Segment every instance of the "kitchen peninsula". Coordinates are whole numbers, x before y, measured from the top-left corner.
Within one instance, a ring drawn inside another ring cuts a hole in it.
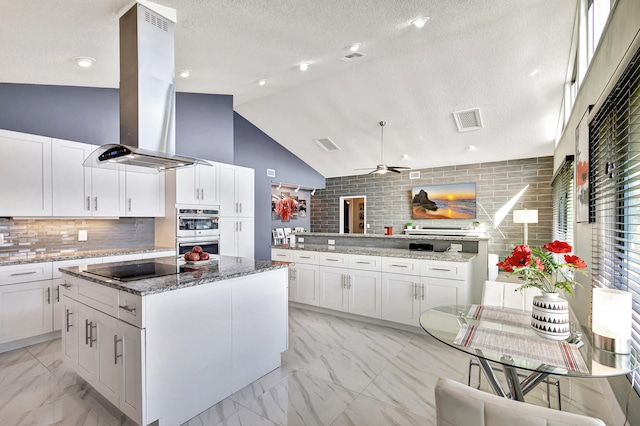
[[[280,355],[287,347],[288,310],[287,305],[287,263],[222,256],[206,264],[183,265],[174,257],[74,267],[61,269],[67,284],[62,295],[64,306],[63,341],[63,360],[107,399],[138,424],[144,425],[157,421],[162,425],[181,424],[272,370],[280,366]]]
[[[429,308],[441,305],[479,302],[482,282],[487,279],[487,237],[483,235],[469,236],[435,235],[396,235],[309,233],[294,233],[290,246],[272,246],[272,259],[291,262],[289,281],[289,300],[295,304],[301,304],[387,322],[418,327],[420,313]]]

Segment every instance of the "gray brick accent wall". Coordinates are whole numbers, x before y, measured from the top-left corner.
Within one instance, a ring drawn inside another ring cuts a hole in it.
[[[357,175],[326,179],[326,189],[317,191],[310,201],[311,232],[339,232],[340,196],[366,196],[366,219],[370,227],[366,233],[383,234],[385,226],[392,226],[395,234],[402,233],[407,222],[424,227],[470,227],[472,220],[464,219],[415,220],[411,218],[411,187],[438,184],[476,182],[477,201],[492,218],[496,211],[528,184],[529,188],[512,209],[538,209],[538,223],[529,225],[528,237],[530,245],[542,245],[550,241],[552,221],[552,204],[551,181],[553,173],[553,157],[544,157],[411,170],[420,172],[420,179],[409,179],[409,170],[398,174],[376,175]],[[513,215],[510,211],[500,225],[499,231],[494,229],[489,217],[478,205],[477,220],[485,224],[487,233],[490,237],[489,252],[498,254],[501,258],[510,253],[514,246],[523,242],[525,225],[513,223]]]

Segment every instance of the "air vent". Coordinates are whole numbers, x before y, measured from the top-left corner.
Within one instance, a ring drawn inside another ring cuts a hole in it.
[[[353,60],[356,59],[366,56],[366,54],[359,52],[354,52],[340,58],[338,58],[342,61],[348,62]]]
[[[479,108],[475,108],[473,109],[458,111],[453,113],[458,129],[461,132],[476,130],[483,128],[482,120]]]
[[[164,31],[168,31],[168,22],[159,17],[150,13],[147,11],[145,11],[145,21],[158,28]]]
[[[275,177],[276,173],[274,169],[267,169],[267,177]]]
[[[327,152],[334,151],[339,151],[341,150],[330,138],[326,137],[327,138],[318,139],[314,139],[314,143],[315,141],[321,148]]]
[[[420,173],[419,171],[414,171],[409,173],[409,178],[412,179],[419,179],[421,174]]]

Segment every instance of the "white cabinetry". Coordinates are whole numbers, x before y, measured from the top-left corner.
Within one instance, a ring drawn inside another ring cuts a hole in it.
[[[242,167],[226,164],[220,164],[220,216],[254,217],[254,170],[249,168]]]
[[[0,216],[50,216],[52,212],[51,189],[51,138],[8,131],[0,130]]]
[[[224,255],[254,258],[254,169],[225,164],[220,164],[220,254]]]
[[[5,343],[11,341],[44,334],[52,331],[53,295],[51,285],[52,271],[50,262],[19,265],[13,265],[0,267],[0,343]]]
[[[319,256],[319,252],[305,251],[293,251],[292,258],[293,265],[289,267],[289,299],[296,302],[319,306],[319,268],[318,264]]]
[[[53,277],[52,283],[53,299],[53,331],[62,329],[64,320],[63,314],[64,312],[64,306],[62,302],[62,296],[66,294],[71,295],[71,284],[64,279],[62,274],[59,270],[59,268],[88,265],[102,263],[103,259],[99,257],[91,258],[77,259],[62,261],[56,261],[52,263],[53,267],[52,275]]]
[[[336,253],[320,253],[320,287],[319,306],[351,313],[377,318],[381,318],[381,285],[380,258],[373,256],[354,256]],[[340,265],[338,267],[325,265]]]
[[[164,172],[158,173],[145,173],[137,171],[126,170],[126,216],[143,217],[157,217],[164,216],[165,211],[164,178]]]
[[[210,166],[198,164],[192,167],[185,167],[176,169],[176,204],[205,205],[216,206],[220,204],[219,186],[219,163],[210,162]]]
[[[87,144],[56,139],[52,139],[52,181],[53,203],[52,212],[53,216],[92,216],[115,217],[124,215],[124,173],[117,170],[83,166],[84,159],[97,147]]]

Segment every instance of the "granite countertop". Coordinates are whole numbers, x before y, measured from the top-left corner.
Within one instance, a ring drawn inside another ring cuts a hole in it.
[[[85,251],[63,252],[41,253],[35,254],[30,253],[21,258],[18,254],[6,260],[0,257],[0,266],[4,266],[33,263],[44,262],[62,261],[87,258],[113,256],[119,255],[138,254],[157,252],[171,250],[175,250],[175,247],[144,247],[140,248],[128,248]]]
[[[336,246],[308,244],[303,244],[297,243],[295,247],[291,247],[287,245],[275,246],[271,247],[276,249],[299,250],[340,253],[345,254],[365,255],[391,257],[434,260],[438,261],[459,262],[468,262],[478,255],[475,253],[469,253],[461,252],[457,253],[445,252],[437,252],[417,251],[405,249],[386,248],[364,247]]]
[[[293,232],[291,233],[297,237],[324,237],[347,238],[378,238],[391,239],[414,240],[445,240],[468,241],[483,241],[488,240],[491,238],[484,233],[477,235],[441,235],[429,234],[417,235],[395,234],[391,235],[375,234],[353,234],[302,232]]]
[[[221,257],[208,263],[196,266],[184,265],[174,257],[165,257],[153,259],[157,262],[168,264],[176,267],[176,274],[153,278],[142,279],[128,282],[114,280],[94,275],[89,272],[93,266],[98,267],[102,265],[91,265],[85,268],[76,267],[60,268],[62,272],[89,281],[141,296],[149,295],[196,286],[213,282],[231,279],[288,267],[289,263],[276,261],[226,256]],[[139,261],[113,262],[110,266],[124,265],[140,263]]]

